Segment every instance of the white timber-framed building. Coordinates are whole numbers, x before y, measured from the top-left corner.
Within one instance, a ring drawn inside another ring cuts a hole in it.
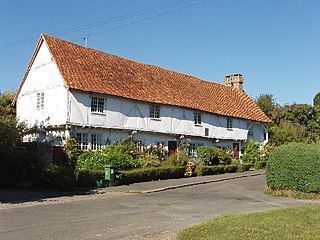
[[[161,143],[170,153],[174,152],[179,144],[188,144],[191,155],[198,145],[215,146],[234,150],[236,155],[246,142],[250,139],[263,143],[267,142],[268,138],[267,124],[271,121],[256,104],[243,90],[243,78],[241,74],[227,76],[224,80],[224,85],[206,81],[187,75],[130,60],[96,50],[80,46],[57,38],[42,34],[39,40],[15,98],[18,120],[26,122],[30,132],[24,137],[24,141],[42,141],[50,142],[54,146],[63,146],[67,137],[73,137],[77,139],[80,148],[84,150],[96,150],[103,146],[130,136],[136,142],[144,146]]]

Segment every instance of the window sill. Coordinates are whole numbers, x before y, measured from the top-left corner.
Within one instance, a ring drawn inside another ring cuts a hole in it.
[[[194,126],[198,127],[202,127],[202,125],[200,124],[194,124]]]
[[[227,128],[228,131],[233,131],[233,129],[231,128]]]
[[[107,113],[97,112],[91,112],[91,114],[96,115],[101,115],[105,116],[106,114]]]
[[[161,118],[150,118],[150,120],[157,121],[161,121]]]

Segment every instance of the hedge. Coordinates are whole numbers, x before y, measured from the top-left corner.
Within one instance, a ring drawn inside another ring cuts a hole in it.
[[[96,186],[96,181],[100,179],[104,179],[105,177],[105,171],[103,170],[79,170],[79,172],[77,174],[77,185],[80,187],[92,187]]]
[[[215,166],[197,166],[195,170],[195,174],[198,176],[211,175],[221,174],[228,173],[233,173],[237,172],[238,169],[238,165],[219,165]]]
[[[262,169],[266,168],[267,161],[263,160],[259,160],[261,161],[256,161],[254,165],[254,169]]]
[[[180,178],[184,177],[185,170],[185,166],[164,166],[160,167],[156,167],[144,168],[135,169],[131,170],[121,171],[122,175],[122,183],[125,184],[129,184],[133,183],[150,181],[164,179],[169,179]]]
[[[272,189],[284,189],[295,190],[303,192],[311,192],[320,193],[320,145],[318,144],[293,143],[286,145],[282,145],[271,152],[267,165],[266,171],[267,185]]]
[[[32,182],[35,186],[48,189],[63,190],[72,190],[75,188],[76,184],[76,178],[75,176],[72,168],[48,164],[49,165],[36,166],[33,170],[34,173],[32,177]]]
[[[184,177],[185,170],[185,166],[165,166],[161,167],[154,167],[142,168],[131,170],[119,171],[122,175],[122,184],[129,184],[133,183],[150,181],[154,180],[165,179],[181,178]],[[80,187],[96,187],[96,180],[103,179],[105,178],[105,170],[79,170],[77,177],[77,185]]]
[[[251,163],[245,163],[241,164],[240,169],[239,167],[238,172],[240,172],[249,171],[254,165],[254,164],[250,162]]]

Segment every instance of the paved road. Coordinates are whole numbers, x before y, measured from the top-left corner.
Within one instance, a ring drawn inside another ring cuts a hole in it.
[[[0,239],[10,240],[15,239],[122,239],[174,239],[175,233],[184,228],[222,214],[237,213],[242,213],[303,204],[310,201],[275,198],[267,196],[263,193],[265,185],[265,175],[251,177],[211,183],[159,192],[144,194],[127,194],[113,195],[117,193],[96,195],[85,198],[76,198],[71,200],[17,205],[13,207],[0,207]]]

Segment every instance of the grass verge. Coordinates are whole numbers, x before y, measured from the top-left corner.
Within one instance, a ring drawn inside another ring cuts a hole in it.
[[[298,207],[272,210],[264,212],[246,214],[236,215],[228,215],[222,216],[196,226],[186,229],[179,233],[178,238],[180,240],[206,240],[213,239],[234,240],[247,239],[245,240],[274,239],[319,239],[320,227],[320,204],[311,204]]]
[[[265,189],[265,193],[272,196],[277,197],[286,197],[298,199],[311,199],[316,200],[320,199],[320,194],[314,193],[307,193],[298,191],[290,190],[275,190],[269,187],[268,187]]]

